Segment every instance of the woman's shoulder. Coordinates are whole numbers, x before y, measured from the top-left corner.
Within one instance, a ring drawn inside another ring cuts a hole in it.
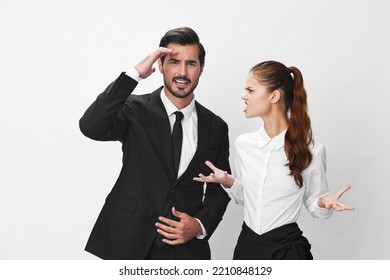
[[[326,150],[325,146],[319,142],[315,140],[313,140],[313,141],[309,146],[309,148],[314,158],[315,157],[319,155],[325,154]]]
[[[235,143],[236,145],[245,144],[256,141],[256,140],[258,137],[259,131],[255,131],[253,132],[245,133],[240,135],[236,138]]]

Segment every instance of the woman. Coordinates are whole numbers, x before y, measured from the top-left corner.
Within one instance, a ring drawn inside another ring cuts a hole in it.
[[[235,249],[233,259],[313,259],[310,249],[311,245],[303,235],[296,223],[303,203],[312,216],[325,219],[331,216],[332,210],[341,211],[354,209],[343,204],[338,200],[351,186],[346,186],[334,194],[329,194],[326,176],[326,159],[324,146],[313,139],[310,121],[307,111],[307,97],[300,70],[295,67],[287,67],[280,62],[268,61],[255,65],[250,71],[246,80],[245,93],[242,98],[247,106],[244,110],[246,118],[261,117],[265,125],[258,131],[239,136],[235,142],[236,148],[235,177],[216,167],[210,162],[205,162],[213,171],[207,176],[201,174],[193,180],[204,182],[216,182],[221,184],[237,203],[244,205],[244,224]]]

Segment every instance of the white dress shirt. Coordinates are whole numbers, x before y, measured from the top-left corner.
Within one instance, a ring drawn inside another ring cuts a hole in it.
[[[184,173],[193,157],[195,153],[197,148],[198,134],[198,122],[197,113],[195,105],[195,98],[193,98],[189,105],[184,108],[180,110],[168,99],[163,89],[160,94],[160,97],[167,113],[170,122],[171,134],[176,118],[174,112],[178,111],[182,112],[184,116],[182,120],[182,125],[183,135],[181,155],[179,165],[178,174],[178,178]],[[140,81],[141,79],[138,72],[134,67],[130,71],[126,72],[127,75],[137,81]],[[202,239],[207,236],[207,232],[203,225],[199,219],[195,218],[201,226],[203,234],[197,236],[198,239]]]
[[[326,176],[326,148],[317,142],[309,147],[313,155],[312,163],[302,172],[303,180],[303,187],[299,188],[286,165],[287,159],[284,148],[284,142],[286,130],[271,139],[263,127],[258,131],[241,135],[235,141],[236,152],[235,169],[235,181],[231,188],[224,188],[233,199],[239,204],[244,205],[244,220],[248,227],[260,235],[283,225],[296,222],[298,218],[303,203],[312,216],[325,219],[331,216],[333,211],[318,207],[317,202],[318,198],[329,194]]]

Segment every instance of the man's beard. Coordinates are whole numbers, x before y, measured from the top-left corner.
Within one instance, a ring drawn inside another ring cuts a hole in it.
[[[174,91],[167,81],[166,80],[164,76],[164,85],[172,95],[178,98],[185,98],[193,93],[193,92],[197,86],[199,81],[199,76],[193,85],[191,82],[192,81],[185,76],[178,76],[174,78],[173,77],[172,84],[174,83],[176,79],[179,79],[187,81],[192,84],[188,92],[183,92],[183,90],[180,90]]]

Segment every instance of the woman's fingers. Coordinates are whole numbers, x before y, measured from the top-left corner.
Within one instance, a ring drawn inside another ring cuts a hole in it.
[[[213,165],[214,164],[209,161],[206,161],[205,163],[209,168],[213,170],[214,173],[219,169]]]
[[[341,188],[337,194],[339,198],[347,191],[352,188],[351,187],[350,185],[346,185],[342,188]]]

